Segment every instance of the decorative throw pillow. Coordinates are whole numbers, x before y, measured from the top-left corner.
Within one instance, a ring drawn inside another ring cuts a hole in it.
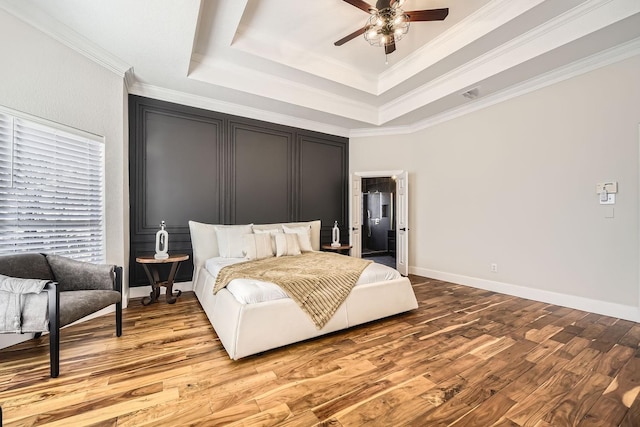
[[[277,234],[281,234],[283,233],[282,229],[277,228],[267,229],[261,229],[253,228],[253,232],[256,234],[267,234],[271,237],[272,252],[275,253],[276,251],[275,235]]]
[[[243,236],[244,244],[243,252],[246,258],[250,260],[261,259],[275,256],[272,247],[272,238],[270,234],[246,234]]]
[[[244,244],[243,235],[252,233],[252,224],[246,225],[219,225],[215,227],[218,244],[219,253],[220,257],[229,258],[244,258],[243,249]]]
[[[276,250],[276,257],[285,256],[291,256],[300,255],[301,251],[298,243],[298,239],[296,234],[275,234]]]
[[[290,227],[283,225],[282,227],[285,234],[294,234],[298,236],[299,245],[301,252],[308,252],[313,251],[311,243],[311,235],[310,237],[311,230],[311,226],[305,227]]]

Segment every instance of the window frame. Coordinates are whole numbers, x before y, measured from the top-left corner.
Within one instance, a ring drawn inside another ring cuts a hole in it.
[[[8,135],[0,132],[0,173],[7,170],[6,164],[7,142],[9,147],[9,180],[0,181],[0,227],[8,227],[1,233],[10,232],[5,239],[0,234],[0,255],[34,252],[57,254],[89,262],[104,263],[106,259],[106,186],[105,182],[106,162],[104,137],[0,106],[0,115],[9,117],[10,129]],[[74,182],[73,186],[67,182],[61,184],[57,181],[68,181],[64,179],[47,180],[47,172],[23,178],[29,188],[16,189],[18,177],[31,167],[19,168],[16,154],[18,145],[32,149],[41,149],[46,145],[62,156],[52,163],[53,156],[43,159],[27,158],[44,169],[49,166],[48,173],[60,167],[60,174],[69,174]],[[73,199],[76,193],[85,193],[95,201],[87,204],[87,218],[77,218],[86,212],[76,208],[76,219],[70,219],[75,208],[83,206]],[[32,142],[29,134],[18,134],[17,126],[30,131],[42,132]],[[29,237],[15,238],[17,229],[21,232],[34,233],[42,232],[44,237]],[[86,168],[73,168],[73,165],[79,165],[89,158]],[[65,230],[57,229],[68,223],[74,223]],[[76,154],[80,153],[79,160],[68,160]],[[82,169],[86,172],[83,179],[78,179]],[[41,185],[36,182],[44,177],[47,181]],[[10,215],[16,215],[13,224]],[[51,224],[45,226],[46,231],[42,230],[44,224]],[[0,117],[0,127],[4,123]],[[6,209],[3,217],[3,204]],[[63,208],[58,209],[56,203]],[[63,231],[56,235],[55,231]],[[61,240],[67,240],[65,245]],[[51,242],[50,248],[46,242]],[[25,214],[30,209],[34,210]]]

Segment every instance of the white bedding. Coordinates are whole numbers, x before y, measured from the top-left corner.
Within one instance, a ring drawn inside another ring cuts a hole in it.
[[[250,304],[257,303],[285,298],[289,298],[285,291],[274,283],[261,281],[252,279],[233,279],[226,287],[238,302],[242,304]],[[402,277],[397,270],[391,268],[374,262],[367,266],[361,275],[355,286],[371,283],[396,279]],[[206,260],[205,267],[211,274],[215,278],[223,267],[234,264],[247,261],[245,258],[233,258],[216,257]]]

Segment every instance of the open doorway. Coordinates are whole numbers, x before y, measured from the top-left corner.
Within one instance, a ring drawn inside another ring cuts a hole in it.
[[[395,218],[396,194],[396,181],[391,177],[362,178],[362,214],[361,253],[362,257],[395,268],[396,264],[396,222]]]
[[[362,250],[364,243],[371,252],[386,250],[387,261],[395,258],[395,267],[401,274],[406,276],[409,272],[408,263],[409,238],[408,215],[409,198],[408,189],[408,172],[401,170],[389,171],[354,172],[350,175],[349,206],[350,213],[349,218],[349,241],[351,246],[350,255],[359,258],[363,256]],[[376,243],[366,240],[369,236],[369,217],[372,217],[371,232],[372,239],[374,235],[373,225],[380,225],[380,231],[386,231],[386,239],[380,232],[376,235],[382,240],[381,249],[377,249]],[[370,209],[363,202],[364,195],[369,199],[370,194],[376,194],[376,189],[381,193],[389,193],[388,202],[384,195],[377,196],[371,196],[372,204]],[[364,188],[363,183],[370,179],[375,179],[368,182],[373,184]],[[379,224],[374,224],[377,217]],[[373,186],[381,184],[377,189]],[[374,256],[377,254],[369,253],[368,255]],[[384,182],[387,187],[382,187]],[[386,230],[384,224],[388,224]]]

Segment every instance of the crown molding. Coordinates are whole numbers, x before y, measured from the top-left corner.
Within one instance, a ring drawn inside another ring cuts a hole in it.
[[[124,78],[131,66],[124,61],[89,40],[62,23],[53,19],[39,8],[30,2],[26,1],[14,2],[0,2],[0,7],[8,13],[82,55],[97,64],[119,76]]]
[[[467,87],[496,74],[524,62],[606,26],[640,12],[640,4],[625,0],[590,0],[577,7],[535,28],[491,51],[453,70],[410,92],[391,101],[379,108],[380,124],[392,120],[439,99],[462,90]]]
[[[405,126],[354,129],[349,133],[349,137],[387,136],[391,135],[410,134],[465,115],[540,89],[624,60],[635,56],[640,55],[640,37],[630,41],[544,74],[504,90],[471,102],[421,121]]]
[[[344,137],[348,137],[349,133],[349,129],[324,123],[273,112],[224,101],[217,100],[210,98],[136,82],[132,86],[129,91],[130,94],[138,95],[165,101],[222,113],[234,115],[313,131]]]
[[[308,108],[354,120],[372,124],[378,124],[378,108],[367,102],[361,101],[310,85],[272,74],[268,74],[258,68],[251,68],[221,59],[208,59],[198,54],[193,54],[191,60],[188,78],[193,80],[200,81],[271,99],[304,108]]]
[[[135,84],[136,80],[133,67],[131,67],[125,72],[124,76],[124,80],[125,88],[127,92],[128,93]]]
[[[421,71],[435,64],[452,53],[457,51],[479,38],[495,30],[509,21],[545,1],[546,0],[529,0],[525,2],[514,2],[510,0],[493,0],[484,6],[443,32],[399,63],[394,65],[380,75],[377,94],[381,94],[392,88]]]

